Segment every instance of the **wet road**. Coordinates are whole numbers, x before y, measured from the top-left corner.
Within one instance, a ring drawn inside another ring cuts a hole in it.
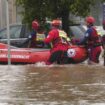
[[[69,65],[61,66],[54,65],[56,66],[47,67],[43,65],[39,64],[39,65],[13,65],[9,67],[5,65],[0,65],[0,105],[105,105],[105,67],[101,65],[94,66],[90,66],[85,64]]]

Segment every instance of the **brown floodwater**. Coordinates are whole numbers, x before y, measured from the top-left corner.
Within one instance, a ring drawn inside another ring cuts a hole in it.
[[[58,66],[56,65],[50,66],[46,66],[40,63],[39,64],[27,65],[10,65],[12,66],[4,65],[0,65],[0,105],[105,105],[105,67],[102,65],[91,65],[91,66],[84,63],[85,64],[65,65]]]

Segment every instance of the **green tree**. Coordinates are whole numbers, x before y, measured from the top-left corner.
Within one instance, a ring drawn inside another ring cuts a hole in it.
[[[54,3],[52,3],[54,7],[53,9],[53,13],[55,13],[54,16],[56,17],[60,17],[62,20],[63,25],[63,29],[68,33],[69,33],[69,26],[68,28],[69,24],[69,14],[71,13],[77,16],[85,16],[89,13],[90,5],[92,5],[94,1],[93,2],[90,0],[53,0],[52,2]]]
[[[81,16],[84,17],[89,14],[90,8],[90,6],[94,4],[95,2],[95,0],[16,0],[18,5],[20,5],[24,8],[23,17],[23,22],[31,23],[31,21],[35,19],[35,18],[41,21],[42,20],[46,18],[46,17],[51,19],[54,18],[58,18],[58,17],[62,19],[63,27],[63,28],[68,34],[69,26],[68,28],[69,24],[69,14],[71,13],[77,16]]]

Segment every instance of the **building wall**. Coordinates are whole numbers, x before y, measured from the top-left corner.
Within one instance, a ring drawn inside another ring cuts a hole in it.
[[[96,0],[95,6],[94,4],[91,8],[90,16],[91,14],[94,18],[95,16],[96,21],[96,23],[95,21],[96,25],[102,25],[103,15],[103,3],[100,2],[100,0]]]
[[[0,28],[2,28],[6,23],[6,11],[5,0],[0,0]]]
[[[17,23],[18,22],[17,19],[17,9],[15,4],[15,0],[8,0],[9,6],[9,20],[10,24]],[[0,28],[2,28],[6,26],[6,0],[0,0]]]
[[[10,23],[16,23],[16,11],[15,0],[9,0],[9,17]]]

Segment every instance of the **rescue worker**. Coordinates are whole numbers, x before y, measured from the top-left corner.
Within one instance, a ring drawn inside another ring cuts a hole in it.
[[[33,20],[35,21],[32,21],[32,31],[30,36],[28,37],[30,38],[29,45],[30,48],[35,48],[36,46],[36,35],[39,28],[39,24],[37,20]]]
[[[43,41],[45,38],[44,30],[42,26],[38,24],[40,23],[36,20],[35,19],[32,23],[32,30],[30,38],[31,38],[30,43],[31,41],[30,46],[32,48],[40,48],[44,47],[44,42]]]
[[[67,57],[67,51],[69,44],[69,38],[67,36],[66,32],[64,32],[64,31],[60,29],[61,25],[61,20],[57,19],[56,19],[52,21],[51,24],[51,29],[49,33],[48,34],[48,35],[44,41],[46,44],[51,43],[52,43],[52,46],[51,53],[50,57],[46,63],[48,65],[49,65],[56,62],[56,63],[61,64],[66,64],[68,62]]]
[[[99,63],[99,57],[101,53],[101,45],[102,45],[100,37],[97,33],[97,32],[94,26],[95,20],[92,16],[88,16],[87,18],[86,16],[85,23],[86,21],[87,30],[83,39],[84,40],[82,40],[77,44],[80,45],[85,45],[83,44],[87,45],[88,52],[89,56],[89,59],[88,64],[95,64]]]

